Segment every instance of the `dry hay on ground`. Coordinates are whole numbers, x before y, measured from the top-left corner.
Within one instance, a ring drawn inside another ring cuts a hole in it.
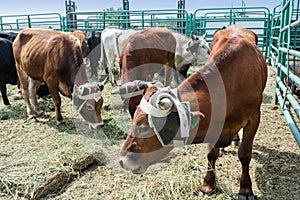
[[[181,149],[176,149],[166,158],[159,163],[153,166],[143,175],[134,175],[119,168],[116,159],[120,148],[126,134],[124,132],[130,128],[130,118],[128,113],[119,114],[117,105],[119,98],[110,97],[109,92],[113,89],[108,85],[105,90],[105,103],[103,112],[106,125],[101,132],[89,131],[87,127],[79,121],[72,110],[71,101],[63,99],[63,114],[69,126],[61,131],[55,126],[53,107],[50,101],[40,100],[46,108],[50,108],[46,112],[47,116],[36,123],[28,123],[25,118],[25,106],[14,85],[9,90],[9,96],[12,105],[8,108],[0,104],[0,199],[44,197],[44,199],[236,199],[241,171],[241,167],[237,157],[237,149],[232,147],[225,148],[228,152],[217,161],[217,172],[218,179],[216,193],[211,196],[202,196],[198,191],[202,183],[206,168],[205,145],[191,145]],[[253,153],[250,169],[254,192],[259,199],[296,199],[300,196],[299,175],[300,151],[286,123],[280,108],[273,104],[274,86],[274,75],[270,68],[268,84],[264,94],[264,101],[260,127],[254,142]]]

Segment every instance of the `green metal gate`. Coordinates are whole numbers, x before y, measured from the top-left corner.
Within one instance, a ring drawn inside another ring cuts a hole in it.
[[[272,39],[271,43],[272,55],[272,64],[276,72],[276,88],[275,92],[277,101],[282,109],[288,124],[300,148],[300,135],[298,125],[299,127],[300,111],[299,101],[300,71],[300,31],[299,8],[299,1],[289,0],[282,0],[282,5],[281,10],[275,9],[273,18],[272,19]],[[295,3],[298,6],[295,8]]]
[[[172,9],[168,10],[133,10],[113,11],[91,12],[71,12],[66,15],[76,16],[76,19],[70,20],[68,16],[65,18],[66,20],[65,24],[70,24],[73,26],[67,26],[64,31],[71,31],[77,29],[85,31],[92,30],[103,30],[106,28],[131,29],[140,29],[138,30],[154,27],[166,27],[170,29],[175,30],[182,33],[189,33],[191,28],[190,21],[190,17],[186,10],[182,9]]]
[[[207,40],[211,43],[215,31],[225,26],[235,24],[241,27],[247,28],[253,30],[257,34],[258,38],[258,44],[261,49],[264,53],[266,58],[268,57],[269,39],[270,33],[271,19],[271,15],[269,9],[264,7],[233,7],[229,8],[211,8],[197,9],[192,16],[193,28],[193,32],[197,34],[202,34],[207,33]]]
[[[0,16],[0,30],[2,31],[6,30],[13,31],[18,31],[25,28],[49,28],[61,31],[64,27],[63,20],[62,16],[58,13],[42,13],[44,14],[40,14],[20,15],[12,15]]]

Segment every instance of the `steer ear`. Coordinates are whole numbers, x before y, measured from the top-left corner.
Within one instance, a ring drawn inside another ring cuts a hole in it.
[[[186,51],[190,51],[190,47],[191,41],[190,42],[189,40],[188,45],[186,49]]]
[[[193,40],[197,40],[197,37],[193,34],[191,34],[192,41]]]
[[[192,111],[191,113],[192,117],[201,119],[204,118],[205,118],[205,116],[202,112],[198,111]]]
[[[74,90],[73,90],[75,94],[80,95],[81,95],[82,92],[80,91],[78,86],[75,84],[74,86]]]
[[[204,40],[205,38],[206,40],[207,33],[206,31],[202,36]]]
[[[194,38],[194,32],[192,30],[190,33],[190,36],[193,40]]]

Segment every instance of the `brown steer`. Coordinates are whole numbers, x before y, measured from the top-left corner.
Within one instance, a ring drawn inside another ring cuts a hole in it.
[[[41,115],[43,112],[39,106],[36,97],[36,88],[40,83],[45,82],[48,86],[54,103],[56,115],[55,119],[58,125],[64,124],[60,109],[61,103],[60,93],[67,97],[72,98],[74,84],[76,89],[73,95],[74,102],[80,114],[91,126],[96,127],[103,123],[100,111],[103,101],[101,97],[101,91],[103,86],[98,87],[97,83],[93,83],[89,84],[84,66],[82,64],[83,61],[80,46],[75,40],[66,34],[54,30],[36,29],[23,29],[18,35],[13,44],[13,50],[16,63],[17,72],[20,79],[22,94],[26,104],[27,112],[29,119],[35,119],[35,117]],[[30,103],[34,105],[33,109]]]
[[[179,85],[176,92],[180,102],[188,102],[190,105],[190,117],[199,124],[190,123],[186,144],[209,143],[207,150],[208,168],[203,184],[200,190],[206,194],[211,194],[215,188],[215,164],[219,154],[219,148],[228,146],[239,130],[243,128],[243,137],[238,152],[238,156],[242,166],[242,175],[240,181],[239,199],[254,199],[251,180],[249,173],[249,165],[252,154],[252,148],[253,140],[260,122],[260,107],[267,78],[267,65],[261,52],[249,35],[249,30],[242,29],[236,26],[231,26],[221,30],[215,35],[209,59],[204,66]],[[143,173],[152,164],[157,162],[169,152],[173,147],[162,143],[162,138],[166,138],[174,135],[174,127],[181,131],[180,121],[178,115],[173,103],[166,103],[166,98],[157,102],[156,112],[150,114],[151,118],[162,110],[167,110],[171,107],[171,112],[167,118],[163,133],[157,133],[157,127],[153,126],[148,115],[149,106],[154,96],[160,92],[156,87],[150,87],[145,92],[143,105],[148,105],[148,107],[138,106],[134,116],[131,129],[122,149],[119,163],[122,167],[135,173]],[[168,117],[172,115],[173,119],[168,121]],[[171,139],[171,143],[175,144],[175,139]]]

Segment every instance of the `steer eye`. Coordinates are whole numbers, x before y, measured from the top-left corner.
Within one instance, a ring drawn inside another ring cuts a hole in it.
[[[153,136],[154,135],[156,134],[152,131],[151,130],[150,126],[148,124],[146,125],[141,125],[136,127],[137,129],[136,134],[137,132],[137,137],[140,138],[148,138]]]
[[[86,109],[89,110],[94,110],[94,106],[91,104],[87,102],[86,105]]]
[[[137,129],[138,133],[142,133],[147,131],[150,127],[148,124],[147,125],[143,125],[137,126]]]

